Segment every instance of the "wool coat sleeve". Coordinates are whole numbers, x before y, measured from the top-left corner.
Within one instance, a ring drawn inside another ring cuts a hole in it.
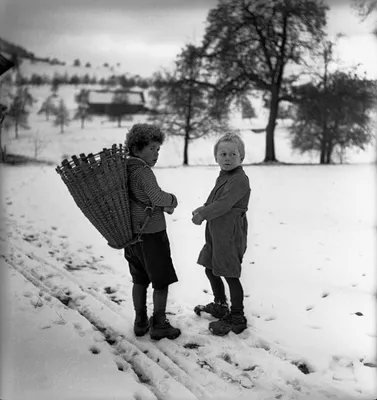
[[[224,183],[224,186],[221,195],[213,201],[211,202],[207,200],[205,207],[201,209],[199,213],[205,220],[209,221],[213,219],[217,218],[225,214],[231,210],[234,205],[246,195],[250,192],[250,189],[248,179],[240,174],[236,174]]]
[[[155,176],[153,172],[149,167],[143,168],[142,174],[138,181],[138,185],[141,190],[147,195],[153,205],[157,206],[166,207],[177,207],[178,203],[176,196],[172,194],[165,192],[160,188],[158,184]]]

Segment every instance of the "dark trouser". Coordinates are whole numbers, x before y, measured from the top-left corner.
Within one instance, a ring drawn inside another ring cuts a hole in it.
[[[154,316],[164,319],[168,294],[168,286],[178,280],[171,258],[170,246],[166,231],[157,232],[157,233],[142,235],[142,241],[126,248],[124,255],[128,262],[131,275],[134,283],[132,293],[134,306],[136,313],[142,314],[146,314],[146,306],[147,288],[151,282],[154,289],[153,294],[154,312]]]
[[[239,278],[232,278],[224,277],[228,284],[230,293],[231,303],[231,311],[234,313],[243,313],[244,306],[243,305],[244,292]],[[215,301],[226,301],[225,288],[221,277],[214,275],[211,269],[207,268],[206,267],[205,271],[208,278],[210,282],[212,290],[214,295]]]
[[[126,247],[124,255],[128,262],[131,275],[134,283],[143,285],[148,287],[151,282],[154,289],[163,289],[178,280],[171,258],[170,246],[166,230],[155,233],[142,234],[142,241],[130,246]]]

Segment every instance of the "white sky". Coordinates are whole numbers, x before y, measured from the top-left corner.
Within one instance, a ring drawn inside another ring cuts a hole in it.
[[[88,61],[95,65],[102,65],[105,61],[113,65],[119,62],[125,71],[144,76],[150,75],[162,66],[169,66],[185,43],[200,40],[203,34],[208,11],[217,4],[216,0],[193,1],[177,0],[141,0],[137,1],[127,0],[111,0],[104,2],[93,0],[60,1],[54,0],[2,0],[0,7],[0,36],[32,51],[39,56],[56,57],[70,64],[77,57],[84,63]],[[330,34],[345,33],[349,38],[342,43],[342,57],[349,62],[361,62],[369,73],[373,73],[377,64],[377,50],[376,39],[370,34],[375,20],[371,18],[363,24],[350,7],[350,0],[327,0],[331,7],[329,14],[328,27]]]

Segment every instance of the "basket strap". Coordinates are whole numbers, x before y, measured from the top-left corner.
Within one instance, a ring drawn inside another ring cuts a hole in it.
[[[146,209],[146,208],[150,207],[149,208],[153,206],[149,204],[147,204],[138,199],[129,188],[128,192],[129,198],[136,203],[141,207]]]
[[[143,208],[146,213],[147,214],[142,226],[137,234],[137,236],[135,242],[141,241],[141,236],[143,233],[149,221],[152,216],[155,206],[153,205],[149,205],[136,198],[136,197],[130,189],[128,194],[130,199],[136,203]]]

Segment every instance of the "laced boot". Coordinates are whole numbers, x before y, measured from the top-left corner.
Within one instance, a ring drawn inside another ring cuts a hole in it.
[[[247,327],[247,320],[243,313],[244,312],[240,312],[234,313],[235,312],[230,312],[223,317],[217,321],[214,321],[209,324],[209,329],[212,333],[216,335],[221,336],[227,335],[231,331],[235,333],[235,334],[239,334],[244,331]]]
[[[178,337],[181,333],[180,329],[174,327],[170,325],[169,321],[166,317],[165,313],[161,313],[157,312],[150,318],[150,335],[151,339],[158,340],[165,338],[174,339]]]
[[[194,308],[194,312],[198,315],[200,316],[202,312],[206,312],[210,314],[214,317],[217,318],[221,318],[225,316],[229,311],[229,309],[228,304],[226,300],[216,300],[215,298],[215,301],[210,303],[206,305],[199,305]]]
[[[137,311],[136,314],[134,325],[134,332],[136,336],[144,336],[148,331],[150,326],[147,314],[147,313],[146,309],[145,311]]]

